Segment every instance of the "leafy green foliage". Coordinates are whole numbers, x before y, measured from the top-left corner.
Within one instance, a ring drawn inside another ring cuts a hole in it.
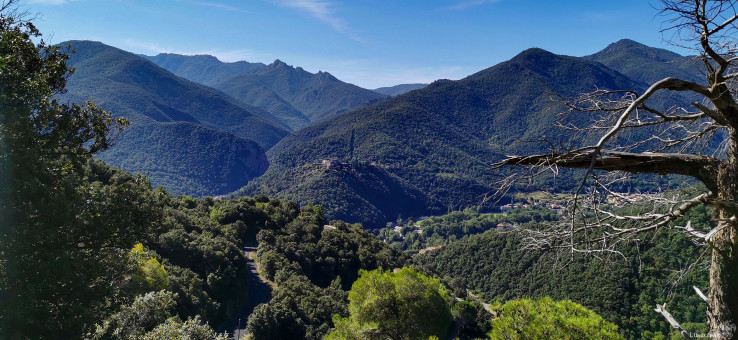
[[[460,325],[459,337],[462,339],[476,339],[486,337],[487,333],[490,329],[490,323],[492,316],[477,298],[471,301],[457,301],[452,307],[451,311],[454,318]],[[467,296],[466,291],[461,294],[456,294],[462,296]]]
[[[125,306],[118,312],[107,318],[102,325],[98,326],[94,334],[89,335],[88,339],[117,339],[121,340],[148,339],[152,340],[179,339],[224,340],[228,338],[226,334],[217,334],[207,325],[202,323],[199,317],[192,318],[183,323],[176,317],[172,317],[176,298],[176,294],[164,290],[157,292],[152,292],[138,296],[130,306]]]
[[[627,261],[618,256],[599,258],[558,254],[554,252],[524,251],[515,233],[504,233],[489,231],[447,245],[441,249],[414,257],[424,271],[441,278],[452,287],[456,286],[482,293],[486,299],[504,301],[522,298],[539,298],[548,296],[554,299],[569,299],[590,309],[618,326],[622,335],[629,339],[642,337],[669,336],[671,328],[653,309],[656,303],[668,303],[670,312],[683,322],[704,323],[706,305],[692,291],[691,286],[707,287],[707,273],[699,268],[682,277],[672,269],[683,267],[699,258],[701,249],[681,234],[663,232],[655,235],[651,245],[639,245],[622,249]]]
[[[102,325],[97,328],[91,339],[107,339],[111,338],[126,339],[137,339],[142,337],[146,333],[165,321],[170,317],[175,305],[176,294],[163,290],[158,292],[151,292],[138,296],[131,305],[123,306],[120,311],[110,316]]]
[[[445,338],[452,320],[448,304],[448,293],[439,280],[422,275],[409,268],[403,268],[395,272],[379,270],[361,271],[359,278],[353,285],[349,293],[349,316],[345,318],[338,316],[334,319],[336,329],[326,339],[423,339],[433,336]]]
[[[336,314],[347,315],[346,291],[356,279],[361,269],[391,268],[398,267],[407,259],[397,251],[389,247],[357,225],[351,225],[341,222],[332,222],[331,227],[325,227],[326,222],[320,206],[310,206],[299,209],[294,203],[286,204],[276,200],[266,200],[261,207],[284,211],[282,222],[264,226],[257,236],[259,244],[257,256],[261,274],[278,286],[270,303],[258,306],[249,318],[248,327],[255,339],[290,338],[320,339],[327,334],[332,327],[332,316]]]
[[[92,160],[92,154],[110,146],[110,138],[127,122],[114,119],[106,112],[89,102],[78,104],[62,104],[56,97],[64,91],[69,73],[66,62],[68,58],[59,47],[33,42],[40,34],[32,24],[0,13],[0,144],[0,279],[0,333],[9,338],[79,338],[86,327],[92,325],[110,305],[117,305],[122,279],[131,267],[127,254],[136,241],[145,237],[158,226],[161,214],[157,201],[158,195],[143,178],[112,169]]]
[[[498,316],[492,320],[492,330],[489,334],[490,339],[622,339],[615,325],[604,320],[595,313],[579,305],[568,300],[560,301],[554,301],[548,297],[537,300],[524,299],[507,301],[498,312]]]
[[[226,333],[218,334],[211,329],[208,325],[202,323],[198,317],[196,317],[183,322],[182,322],[176,318],[167,319],[165,323],[160,324],[151,331],[145,334],[141,339],[144,340],[165,340],[176,339],[199,340],[227,340],[228,336]]]
[[[321,288],[310,282],[306,277],[297,275],[280,275],[279,286],[272,300],[267,304],[260,304],[249,318],[247,327],[256,339],[282,339],[286,338],[305,339],[321,339],[331,328],[331,316],[335,313],[346,314],[346,293],[335,287]]]
[[[149,256],[144,249],[142,244],[138,242],[132,249],[129,256],[131,257],[135,264],[134,272],[131,279],[132,283],[131,286],[137,286],[136,289],[144,292],[162,290],[169,287],[169,283],[166,270],[155,257]]]
[[[245,243],[253,241],[256,233],[271,217],[259,208],[255,200],[246,198],[232,201],[219,201],[211,199],[193,199],[188,197],[174,198],[170,196],[166,203],[168,210],[164,219],[162,232],[156,237],[147,240],[146,245],[162,257],[164,265],[168,273],[171,290],[178,294],[178,315],[183,318],[193,317],[199,315],[212,325],[219,325],[235,315],[237,306],[244,305],[247,298],[245,255],[241,249]]]
[[[260,231],[288,230],[301,234],[300,239],[307,239],[302,228],[316,227],[320,231],[325,222],[318,206],[300,210],[295,203],[269,199],[263,196],[252,198],[243,197],[235,200],[194,199],[186,196],[178,197],[162,194],[159,202],[165,209],[160,231],[143,242],[149,250],[140,245],[134,247],[132,259],[135,266],[130,272],[131,279],[125,288],[128,296],[144,293],[163,281],[172,293],[172,311],[179,321],[196,318],[216,327],[221,327],[240,315],[248,297],[246,284],[248,272],[242,247],[257,240],[257,232],[262,239],[265,233]],[[281,289],[277,291],[271,304],[279,310],[289,310],[287,323],[298,325],[292,328],[284,327],[285,323],[261,321],[256,326],[263,328],[275,325],[280,334],[298,334],[302,337],[319,338],[329,330],[331,315],[345,308],[345,294],[340,288],[320,288],[305,277],[286,272],[281,266],[277,274]],[[149,332],[160,326],[162,334],[174,334],[196,324],[160,320],[144,331]],[[370,256],[380,257],[383,251],[375,248],[363,249],[362,255],[371,264]],[[355,264],[360,259],[346,259],[343,266],[333,270],[350,277],[350,273],[343,273],[350,264]],[[327,281],[327,286],[335,277],[323,278],[317,272],[313,274],[319,282]],[[265,320],[282,320],[274,314],[268,314]],[[297,258],[302,254],[300,249],[290,248],[296,251],[290,258]],[[254,319],[264,314],[264,310],[256,309]],[[383,245],[379,240],[371,239],[373,245]],[[316,245],[300,244],[310,250]],[[320,249],[337,247],[321,244]],[[359,239],[365,239],[370,236],[364,232]],[[314,260],[310,256],[301,262]],[[294,330],[299,333],[285,333]]]
[[[477,209],[468,208],[463,211],[458,211],[439,216],[435,216],[416,222],[411,219],[396,226],[401,226],[400,233],[396,232],[394,225],[379,230],[378,237],[391,245],[404,250],[416,252],[424,248],[444,245],[457,240],[462,240],[472,235],[479,234],[489,230],[494,230],[498,229],[510,231],[513,227],[529,223],[538,223],[558,220],[558,215],[550,210],[539,206],[517,208],[505,213],[492,213],[480,214]]]

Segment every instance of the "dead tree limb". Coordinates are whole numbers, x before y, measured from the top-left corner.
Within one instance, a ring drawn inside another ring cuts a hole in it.
[[[691,335],[684,329],[666,309],[666,304],[659,305],[657,304],[654,310],[658,313],[662,315],[672,327],[679,331],[682,336],[686,339],[692,339]]]

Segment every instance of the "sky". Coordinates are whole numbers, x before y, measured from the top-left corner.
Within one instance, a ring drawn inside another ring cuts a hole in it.
[[[211,54],[226,62],[242,60],[269,64],[276,59],[311,72],[326,71],[344,81],[369,89],[406,83],[428,83],[438,79],[459,79],[513,57],[525,49],[537,47],[559,54],[581,56],[592,54],[621,39],[627,38],[655,47],[670,49],[682,54],[688,53],[664,41],[665,37],[660,31],[664,17],[658,15],[657,1],[641,0],[582,0],[560,1],[525,0],[196,0],[18,0],[23,9],[37,16],[33,21],[43,34],[46,42],[59,43],[69,40],[94,40],[131,52],[148,55],[162,53]]]

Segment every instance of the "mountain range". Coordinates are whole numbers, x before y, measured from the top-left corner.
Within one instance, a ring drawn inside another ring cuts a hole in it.
[[[110,164],[127,170],[147,174],[154,185],[163,187],[173,193],[199,196],[224,194],[238,189],[267,169],[268,163],[264,152],[293,130],[352,109],[386,99],[386,95],[345,83],[324,72],[310,73],[299,67],[292,67],[278,60],[269,65],[245,62],[225,63],[212,56],[185,56],[173,54],[162,54],[152,57],[137,55],[97,42],[87,41],[70,41],[60,44],[74,49],[68,63],[76,72],[69,79],[65,98],[71,101],[92,100],[118,116],[126,117],[132,124],[119,137],[115,146],[97,156]]]
[[[485,199],[495,192],[498,176],[490,171],[490,164],[506,155],[546,151],[550,146],[545,143],[525,143],[545,138],[567,145],[581,144],[581,137],[554,127],[565,108],[554,99],[554,94],[569,97],[598,88],[644,90],[651,79],[677,73],[692,79],[700,76],[683,65],[692,59],[623,39],[592,56],[576,57],[558,55],[536,48],[524,51],[512,59],[476,73],[458,81],[439,80],[426,87],[369,107],[341,115],[290,134],[267,152],[271,165],[265,174],[249,184],[240,194],[261,193],[300,201],[324,204],[329,217],[376,226],[403,217],[435,214],[465,207],[490,205]],[[541,184],[542,188],[555,191],[571,187],[576,181],[562,177]],[[564,123],[580,124],[589,121],[591,116],[570,116]]]
[[[78,41],[70,42],[77,52],[68,62],[78,70],[69,80],[67,98],[78,100],[89,98],[132,121],[132,126],[121,135],[116,146],[98,156],[113,165],[148,174],[155,185],[161,185],[177,194],[218,195],[239,189],[236,194],[262,194],[324,206],[329,217],[379,227],[396,218],[436,214],[471,206],[490,208],[496,203],[489,200],[499,175],[489,171],[489,165],[505,155],[545,151],[549,144],[524,142],[546,138],[566,145],[581,144],[581,137],[555,128],[564,108],[555,96],[569,97],[598,88],[644,90],[653,80],[671,75],[699,82],[701,75],[695,72],[694,59],[623,39],[588,57],[561,56],[533,47],[506,61],[457,81],[439,80],[429,84],[405,84],[373,91],[342,82],[326,72],[311,73],[278,60],[269,65],[245,62],[225,63],[212,56],[184,56],[166,53],[151,57],[136,55],[99,43]],[[536,184],[550,190],[565,190],[576,182],[559,177]],[[570,116],[564,123],[581,124],[592,117]]]
[[[105,109],[128,119],[132,124],[117,138],[117,145],[99,155],[105,162],[129,171],[147,174],[154,185],[163,186],[175,194],[206,195],[223,194],[237,189],[265,171],[269,165],[263,152],[289,133],[288,129],[266,111],[246,105],[214,89],[180,78],[139,56],[101,43],[88,41],[72,41],[61,44],[71,46],[75,51],[67,62],[76,70],[68,80],[66,98],[75,101],[91,99]]]
[[[160,54],[146,58],[177,75],[222,91],[243,103],[261,108],[278,118],[293,131],[315,122],[330,118],[360,106],[365,106],[386,99],[386,95],[343,82],[326,72],[311,73],[300,67],[294,67],[276,59],[272,64],[250,63],[244,62],[228,63],[222,62],[211,56],[185,56],[173,54]]]

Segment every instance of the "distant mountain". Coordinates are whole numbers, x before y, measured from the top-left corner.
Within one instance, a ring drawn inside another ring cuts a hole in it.
[[[303,112],[296,108],[288,101],[284,99],[265,84],[254,74],[233,77],[215,85],[217,88],[242,102],[259,107],[272,114],[283,122],[293,131],[310,124],[311,120]]]
[[[153,185],[161,185],[173,192],[194,195],[221,194],[242,186],[250,179],[262,173],[266,168],[263,151],[287,135],[288,131],[263,110],[245,105],[216,90],[178,77],[144,58],[98,42],[72,41],[61,44],[70,44],[76,50],[67,63],[76,69],[68,81],[66,98],[73,101],[91,99],[114,115],[126,117],[133,123],[120,137],[118,145],[98,156],[110,164],[134,172],[148,172]]]
[[[162,53],[155,56],[143,56],[165,69],[181,77],[205,85],[210,86],[239,74],[254,72],[267,66],[262,63],[251,63],[244,61],[229,63],[222,62],[215,57],[210,55],[197,55],[189,56],[167,53]]]
[[[299,67],[295,68],[279,60],[278,60],[253,74],[243,74],[214,85],[215,88],[220,89],[229,94],[234,95],[238,93],[240,87],[249,87],[254,80],[259,82],[298,109],[312,122],[323,120],[337,115],[359,106],[385,99],[384,95],[343,82],[326,72],[310,73]]]
[[[569,132],[563,133],[553,126],[564,107],[550,99],[553,92],[569,96],[599,88],[622,89],[628,88],[643,89],[646,84],[634,80],[597,62],[581,58],[556,55],[540,49],[528,49],[512,59],[458,81],[436,81],[426,87],[375,105],[314,124],[292,134],[281,141],[267,152],[272,165],[265,174],[245,188],[241,193],[265,192],[279,197],[284,196],[300,201],[324,205],[330,217],[382,226],[375,222],[393,220],[401,216],[419,215],[416,209],[390,209],[386,206],[408,206],[407,195],[394,195],[391,191],[381,196],[367,197],[361,183],[343,186],[350,190],[341,194],[352,198],[336,202],[330,189],[311,184],[329,175],[330,168],[321,168],[315,165],[325,159],[335,158],[343,161],[345,171],[359,178],[372,171],[382,171],[400,179],[405,191],[419,193],[418,202],[428,202],[423,214],[431,214],[483,204],[484,198],[494,190],[496,175],[489,171],[489,164],[508,154],[541,151],[549,147],[544,143],[525,143],[520,140],[538,140],[543,136],[566,144],[578,137]],[[571,185],[567,180],[559,178],[547,187]],[[367,185],[375,187],[391,187],[381,180]],[[374,212],[373,216],[356,216],[356,211]],[[584,116],[571,119],[589,119]]]
[[[186,56],[167,54],[147,58],[177,75],[218,89],[244,103],[263,109],[279,119],[292,130],[296,130],[309,124],[329,118],[350,110],[386,99],[385,95],[340,81],[327,72],[310,73],[299,67],[292,67],[279,60],[267,65],[243,62],[233,63],[224,63],[211,56]]]
[[[143,58],[128,52],[96,42],[84,41],[63,42],[63,45],[70,44],[76,51],[69,60],[68,64],[77,70],[69,83],[69,93],[78,97],[91,98],[133,121],[159,122],[186,121],[197,123],[216,129],[230,132],[239,137],[250,139],[260,144],[264,149],[268,149],[289,132],[268,113],[258,108],[245,105],[222,93],[213,89],[176,76]]]
[[[400,95],[414,90],[424,88],[429,84],[417,83],[411,84],[402,84],[389,87],[383,87],[375,89],[373,91],[387,95],[392,97]]]
[[[704,82],[705,78],[699,71],[700,61],[693,57],[686,57],[667,50],[654,48],[628,39],[624,39],[609,45],[601,51],[584,58],[599,62],[614,70],[622,73],[635,80],[641,81],[649,84],[669,76],[697,82]]]

